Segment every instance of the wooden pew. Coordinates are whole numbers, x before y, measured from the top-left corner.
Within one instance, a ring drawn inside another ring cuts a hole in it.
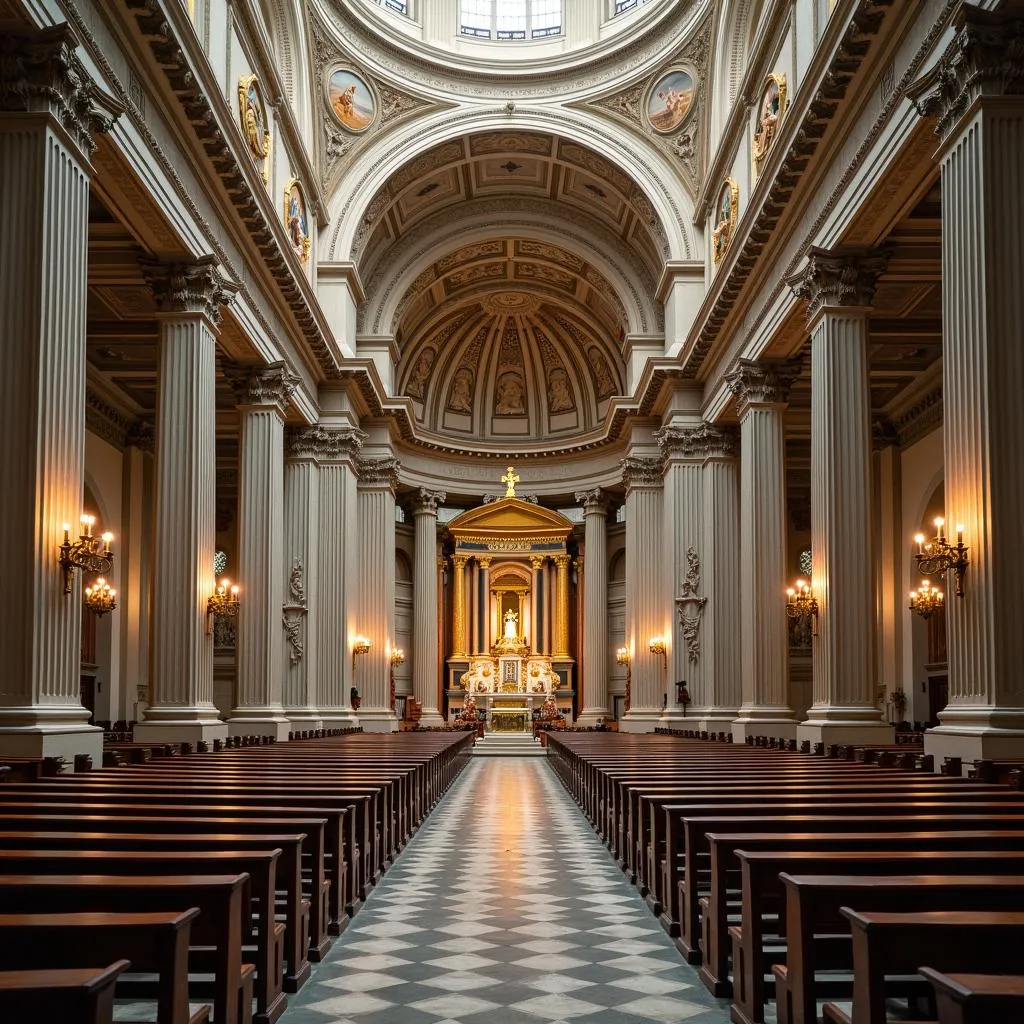
[[[926,875],[905,873],[884,875],[794,875],[784,872],[779,877],[785,888],[784,923],[787,938],[785,966],[775,965],[777,1011],[791,1024],[808,1024],[816,1019],[814,972],[820,967],[815,935],[842,935],[850,926],[840,909],[847,906],[861,912],[984,911],[1024,912],[1024,876],[993,872],[991,862],[984,862],[984,874],[968,875],[963,873]],[[733,1020],[764,1019],[751,1016],[752,1003],[739,1015],[734,1001]],[[749,972],[744,968],[742,975],[744,985]]]
[[[104,968],[0,972],[0,1019],[13,1022],[27,1021],[66,1022],[77,1024],[111,1024],[113,1019],[114,989],[117,978],[130,965],[128,960],[120,960]]]
[[[953,974],[946,975],[927,967],[922,967],[920,973],[934,988],[939,1016],[939,1024],[1000,1024],[1020,1021],[1024,1016],[1024,975]]]
[[[183,912],[141,913],[80,913],[0,915],[0,961],[7,970],[34,970],[45,964],[47,969],[79,969],[93,960],[113,962],[127,958],[123,955],[130,951],[132,968],[136,971],[157,974],[157,1024],[207,1024],[210,1008],[204,1005],[194,1014],[190,1013],[188,990],[188,954],[192,923],[199,914],[197,907]],[[35,1010],[31,1019],[41,1019]]]
[[[851,923],[854,982],[851,1013],[847,1013],[833,1003],[825,1003],[823,1018],[835,1024],[887,1024],[886,997],[886,976],[912,974],[923,963],[937,970],[1010,974],[1024,966],[1024,914],[1008,912],[935,911],[916,913],[859,912],[842,907],[841,912]]]
[[[0,905],[9,913],[176,911],[197,907],[200,911],[192,938],[213,946],[212,966],[214,975],[214,1024],[249,1024],[252,1018],[253,967],[242,963],[242,939],[249,916],[247,888],[250,876],[243,873],[232,875],[196,876],[18,875],[0,875]]]

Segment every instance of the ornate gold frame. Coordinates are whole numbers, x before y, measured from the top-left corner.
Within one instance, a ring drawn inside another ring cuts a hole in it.
[[[713,243],[713,262],[717,265],[728,251],[735,231],[738,218],[738,196],[739,192],[738,185],[732,177],[726,177],[721,188],[717,191],[714,209],[716,217],[721,205],[721,200],[725,191],[729,188],[729,206],[728,231],[726,241],[720,249],[716,246],[714,241],[716,234],[720,229],[716,226],[712,231]]]
[[[767,75],[764,80],[758,94],[757,110],[758,126],[760,125],[760,113],[766,92],[771,82],[777,86],[779,94],[779,107],[778,120],[775,131],[775,137],[759,159],[754,153],[754,142],[757,132],[755,131],[751,138],[751,154],[753,177],[755,181],[759,178],[763,163],[774,146],[780,128],[788,106],[787,85],[786,75],[781,72],[774,72]]]
[[[299,179],[291,177],[284,188],[284,198],[282,211],[284,224],[287,234],[288,226],[290,193],[295,185],[299,189],[307,219],[307,232],[304,238],[303,251],[299,258],[304,265],[308,262],[311,248],[311,239],[308,231],[309,213],[307,199],[304,187]]]
[[[269,184],[270,156],[272,145],[272,137],[267,116],[267,106],[257,74],[251,74],[240,77],[238,81],[239,123],[251,157],[257,165],[262,161],[261,171],[264,184]],[[262,142],[262,153],[259,157],[256,152],[256,142],[246,124],[245,116],[249,89],[254,86],[261,105],[264,124],[264,136]]]

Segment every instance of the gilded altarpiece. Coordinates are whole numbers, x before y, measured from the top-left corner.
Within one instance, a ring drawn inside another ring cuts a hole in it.
[[[508,486],[504,498],[460,514],[448,524],[451,593],[449,630],[450,648],[446,656],[449,717],[454,716],[470,694],[486,717],[487,730],[498,732],[531,731],[533,710],[550,697],[568,717],[572,712],[575,659],[570,651],[570,552],[573,524],[561,514],[515,496],[512,470],[503,480]]]

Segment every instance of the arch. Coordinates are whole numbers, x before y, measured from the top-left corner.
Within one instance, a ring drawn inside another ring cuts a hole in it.
[[[413,579],[413,575],[411,563],[405,552],[398,548],[395,558],[395,576],[396,582],[406,582],[411,583]]]
[[[359,166],[365,169],[357,181],[355,168],[341,183],[329,201],[331,218],[336,225],[328,249],[329,261],[359,261],[357,239],[365,228],[372,204],[389,178],[435,147],[485,132],[533,132],[560,138],[592,150],[625,174],[635,189],[634,197],[647,205],[664,239],[661,259],[691,259],[696,249],[687,224],[693,217],[689,199],[673,182],[674,173],[662,154],[582,112],[538,109],[521,111],[515,108],[511,117],[507,111],[465,111],[453,116],[450,110],[435,112],[379,140],[365,155]]]
[[[626,577],[626,556],[625,547],[612,556],[608,569],[608,583],[620,583],[625,581]]]

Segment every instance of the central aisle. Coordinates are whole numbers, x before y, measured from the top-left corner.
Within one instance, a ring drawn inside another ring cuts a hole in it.
[[[727,1004],[713,999],[686,965],[543,760],[479,758],[467,768],[389,872],[300,994],[294,997],[280,1024],[536,1024],[571,1020],[577,1024],[629,1024],[683,1021],[712,1024],[728,1021]]]

